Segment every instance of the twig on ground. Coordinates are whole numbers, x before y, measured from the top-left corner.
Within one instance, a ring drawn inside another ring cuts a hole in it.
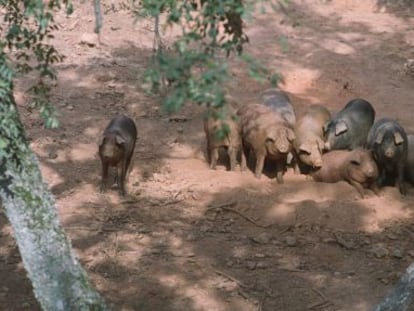
[[[231,207],[237,204],[237,202],[228,202],[230,203],[225,203],[220,205],[212,206],[207,209],[207,211],[213,209],[222,209],[228,211],[233,212],[237,214],[246,220],[250,222],[259,227],[263,228],[267,228],[274,224],[270,224],[264,225],[259,223],[252,218],[244,214],[240,211]]]
[[[313,304],[309,306],[308,307],[309,310],[312,310],[317,308],[321,308],[326,306],[330,304],[330,302],[328,301],[321,301],[323,302],[318,302]]]
[[[312,287],[311,290],[317,294],[322,300],[322,301],[315,303],[311,304],[313,305],[308,306],[308,309],[311,310],[316,308],[320,308],[327,305],[330,305],[331,303],[323,293],[317,289]]]
[[[248,288],[248,286],[243,283],[235,278],[229,275],[224,272],[220,271],[216,269],[214,269],[214,272],[219,275],[224,277],[234,282],[241,287]]]

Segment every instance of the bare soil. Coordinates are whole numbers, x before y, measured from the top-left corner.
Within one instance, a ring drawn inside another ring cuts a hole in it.
[[[114,310],[221,310],[286,310],[290,311],[317,310],[370,310],[399,279],[414,258],[414,189],[410,186],[408,196],[401,196],[395,187],[384,187],[379,197],[368,191],[366,198],[361,199],[356,190],[346,183],[328,184],[313,182],[289,170],[282,185],[264,175],[259,181],[250,172],[228,172],[223,164],[210,171],[205,156],[205,139],[202,127],[203,107],[189,104],[173,116],[165,114],[160,107],[161,97],[145,95],[141,79],[152,52],[152,22],[143,19],[134,24],[132,16],[115,1],[110,1],[114,9],[105,14],[101,43],[95,42],[93,9],[89,2],[77,5],[72,17],[58,16],[60,27],[54,43],[68,57],[58,66],[59,80],[53,95],[53,101],[59,110],[61,125],[58,130],[46,130],[37,116],[26,109],[25,80],[19,83],[16,95],[31,144],[39,158],[43,175],[56,199],[61,222],[72,241],[74,249],[92,282]],[[335,113],[352,98],[363,97],[373,104],[379,117],[394,117],[410,132],[414,132],[414,74],[406,64],[414,55],[414,22],[411,9],[397,1],[317,0],[296,0],[283,10],[256,13],[246,26],[251,41],[246,50],[268,67],[275,69],[285,77],[280,87],[289,93],[299,116],[309,104],[322,103]],[[136,119],[139,136],[134,156],[133,170],[127,184],[129,194],[126,199],[120,199],[115,188],[104,194],[99,193],[100,163],[96,154],[98,136],[110,119],[121,112]],[[39,310],[16,247],[11,227],[2,213],[0,219],[0,305],[2,310]],[[227,87],[240,106],[257,100],[260,92],[270,85],[253,82],[239,65],[232,68],[233,76]]]

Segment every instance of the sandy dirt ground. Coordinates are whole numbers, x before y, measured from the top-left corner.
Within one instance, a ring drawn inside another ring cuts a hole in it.
[[[145,95],[141,79],[152,52],[152,22],[143,19],[134,24],[132,16],[115,1],[105,6],[104,25],[100,45],[95,41],[93,7],[88,3],[78,4],[72,17],[58,16],[59,30],[54,43],[68,57],[57,67],[59,80],[52,98],[60,113],[61,128],[54,130],[44,130],[41,120],[26,108],[25,81],[19,82],[16,95],[32,148],[39,158],[43,175],[56,199],[61,222],[72,241],[74,249],[92,282],[114,310],[274,311],[335,310],[368,311],[379,301],[395,283],[414,259],[414,189],[410,187],[407,196],[401,196],[395,187],[384,187],[378,197],[368,191],[362,200],[355,189],[343,182],[335,184],[315,183],[289,170],[282,185],[264,176],[258,181],[251,172],[228,172],[222,164],[215,170],[209,170],[205,157],[205,140],[202,124],[204,108],[189,104],[175,115],[166,115],[160,108],[161,97]],[[414,57],[414,22],[410,8],[371,0],[360,1],[354,0],[295,0],[283,10],[256,13],[246,24],[250,42],[245,51],[285,77],[280,87],[289,93],[299,117],[309,104],[321,103],[335,113],[352,98],[361,97],[373,103],[378,117],[396,118],[409,133],[414,131],[414,74],[406,61]],[[110,118],[124,112],[135,119],[139,135],[134,155],[133,170],[127,184],[129,195],[121,201],[115,189],[99,194],[100,164],[97,154],[97,139]],[[0,214],[0,305],[2,310],[40,310],[21,262],[11,229],[5,217]],[[238,65],[232,68],[232,78],[227,87],[239,106],[257,101],[260,92],[270,86],[253,81]]]

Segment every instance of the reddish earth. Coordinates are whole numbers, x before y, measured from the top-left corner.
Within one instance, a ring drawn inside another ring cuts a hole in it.
[[[133,18],[115,1],[111,1],[115,10],[105,14],[102,44],[82,44],[84,34],[92,34],[94,26],[93,8],[87,3],[79,5],[71,17],[58,16],[61,28],[54,43],[68,57],[58,67],[59,81],[52,98],[60,113],[61,128],[46,131],[37,117],[25,109],[24,80],[20,84],[16,95],[32,147],[39,158],[43,175],[56,199],[62,224],[72,241],[75,251],[97,289],[115,310],[299,310],[370,310],[389,290],[414,259],[414,189],[410,186],[408,195],[403,198],[395,187],[382,188],[380,197],[370,193],[362,200],[355,189],[345,183],[330,184],[316,183],[288,170],[283,186],[264,176],[256,180],[251,172],[227,172],[222,165],[215,171],[209,169],[205,159],[205,141],[202,126],[203,107],[188,105],[173,117],[165,114],[159,109],[161,98],[147,96],[141,86],[141,78],[151,54],[152,42],[151,22],[144,19],[133,25]],[[309,104],[322,103],[334,112],[354,97],[363,97],[373,104],[379,117],[394,117],[410,132],[414,132],[414,110],[413,74],[405,64],[413,57],[414,25],[410,8],[389,6],[389,2],[298,0],[278,12],[257,13],[247,24],[250,41],[247,51],[267,66],[280,72],[285,79],[280,87],[288,92],[300,116]],[[139,136],[134,158],[134,167],[128,182],[129,197],[121,201],[114,188],[103,195],[99,193],[100,164],[96,155],[98,135],[110,119],[118,113],[126,113],[136,120]],[[0,304],[3,310],[40,310],[22,265],[10,226],[1,213],[0,258]],[[269,86],[252,81],[245,72],[238,68],[233,70],[234,78],[228,85],[230,93],[240,105],[256,100],[260,91]]]

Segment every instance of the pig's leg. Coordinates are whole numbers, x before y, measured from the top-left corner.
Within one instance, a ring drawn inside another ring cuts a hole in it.
[[[101,160],[102,170],[102,177],[101,181],[100,192],[105,192],[106,188],[107,181],[108,177],[108,168],[109,166],[107,161]]]
[[[230,170],[233,171],[235,170],[237,159],[237,149],[231,146],[229,146],[227,151],[230,161]]]
[[[399,190],[402,195],[406,195],[407,193],[406,184],[405,186],[404,177],[404,165],[399,165],[398,169],[397,184],[399,188]]]
[[[118,190],[121,197],[125,196],[125,177],[127,169],[127,165],[126,164],[127,162],[125,158],[124,160],[122,160],[118,167],[117,171],[118,179],[118,183],[119,187]]]
[[[210,168],[212,169],[216,169],[216,166],[219,155],[218,148],[210,148]]]
[[[276,163],[276,177],[277,181],[279,184],[283,184],[284,180],[283,182],[284,165],[285,167],[284,161],[278,160]]]
[[[261,153],[260,154],[256,154],[256,159],[255,176],[258,180],[259,178],[260,180],[261,176],[263,169],[265,157],[265,155]]]
[[[353,180],[350,180],[349,183],[355,188],[356,188],[359,193],[362,199],[363,197],[364,199],[364,189],[361,184]]]

